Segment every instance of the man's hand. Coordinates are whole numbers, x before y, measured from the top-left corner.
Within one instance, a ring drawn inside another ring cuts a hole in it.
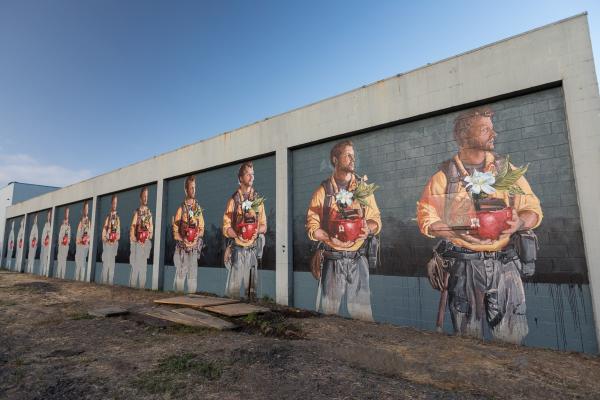
[[[484,245],[491,244],[493,240],[489,239],[480,239],[475,237],[471,235],[469,231],[468,231],[464,233],[455,233],[455,237],[459,238],[469,243],[473,244]]]
[[[330,240],[330,241],[334,246],[344,248],[349,248],[353,246],[355,242],[353,241],[346,241],[344,242],[340,240],[335,237],[331,237]]]
[[[503,237],[509,236],[521,229],[525,225],[525,221],[522,220],[515,209],[513,209],[512,212],[512,219],[506,222],[509,226],[510,227],[503,231],[502,230],[501,237]]]
[[[370,230],[368,226],[365,221],[365,225],[361,228],[361,232],[358,237],[359,240],[365,240],[368,236],[370,234]]]

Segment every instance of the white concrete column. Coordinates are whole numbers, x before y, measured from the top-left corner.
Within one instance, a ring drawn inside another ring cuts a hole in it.
[[[47,257],[48,257],[48,266],[47,273],[45,276],[49,277],[53,276],[53,272],[54,262],[53,256],[56,246],[54,242],[54,230],[55,222],[56,214],[55,216],[56,210],[56,206],[51,207],[51,217],[50,226],[49,241],[50,245]]]
[[[156,203],[156,207],[154,225],[154,250],[153,257],[152,280],[152,290],[161,290],[163,286],[163,276],[164,262],[163,258],[164,250],[164,241],[162,237],[162,226],[163,216],[165,213],[165,205],[163,193],[164,193],[164,179],[157,180]]]
[[[91,204],[91,208],[92,212],[91,216],[90,239],[90,244],[88,257],[87,262],[86,274],[85,279],[86,282],[91,282],[94,280],[96,263],[96,255],[97,243],[95,235],[98,203],[98,196],[93,196]]]
[[[600,124],[600,100],[596,75],[593,59],[582,62],[565,65],[563,85],[569,135],[573,165],[584,244],[597,340],[600,344],[600,247],[598,243],[600,239],[600,209],[597,204],[600,197],[600,188],[598,176],[600,169],[600,135],[598,131]],[[576,54],[580,53],[584,56],[593,53],[586,19],[582,19],[585,23],[584,28],[577,32],[579,36],[573,44],[572,52]]]
[[[276,277],[276,303],[283,305],[292,305],[293,301],[293,275],[292,242],[293,244],[290,205],[290,200],[291,176],[290,171],[291,163],[290,161],[291,153],[286,147],[281,147],[276,152],[275,158],[276,166]]]

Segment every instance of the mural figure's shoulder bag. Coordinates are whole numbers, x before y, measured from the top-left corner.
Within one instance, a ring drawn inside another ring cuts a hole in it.
[[[537,259],[537,252],[539,249],[539,244],[537,236],[530,228],[529,230],[519,231],[513,234],[512,239],[513,245],[521,262],[520,272],[523,276],[530,277],[535,273],[535,262]]]

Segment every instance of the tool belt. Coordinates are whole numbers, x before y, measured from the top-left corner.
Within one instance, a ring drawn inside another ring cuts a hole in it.
[[[498,260],[504,262],[510,261],[518,258],[518,255],[514,248],[510,247],[501,251],[484,252],[477,252],[451,245],[446,251],[442,253],[442,257],[447,258],[453,258],[459,260]]]
[[[355,259],[366,255],[366,250],[364,246],[363,246],[356,251],[342,251],[338,250],[325,246],[323,253],[323,257],[328,260],[339,260],[344,258]]]

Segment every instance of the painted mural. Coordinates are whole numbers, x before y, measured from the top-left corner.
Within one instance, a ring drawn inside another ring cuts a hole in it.
[[[91,243],[91,233],[92,231],[90,209],[92,202],[91,198],[81,201],[56,207],[55,215],[47,218],[54,218],[52,239],[54,251],[53,258],[55,262],[49,265],[50,272],[49,275],[63,279],[70,279],[84,281],[87,279],[89,250]]]
[[[31,219],[30,217],[30,222],[27,227],[29,231],[28,242],[28,249],[26,266],[25,271],[27,273],[34,274],[34,265],[38,251],[39,243],[39,234],[38,219],[38,215],[36,212]]]
[[[130,255],[131,273],[129,286],[142,288],[146,287],[148,261],[151,253],[153,232],[153,221],[152,212],[148,206],[148,187],[143,187],[140,191],[140,200],[139,207],[134,211],[129,233],[130,241]]]
[[[96,214],[98,223],[93,228],[98,239],[95,254],[94,273],[92,280],[98,283],[119,285],[142,288],[151,288],[154,245],[153,241],[154,233],[154,218],[156,207],[156,184],[151,184],[130,189],[116,193],[111,193],[98,197]]]
[[[427,266],[428,277],[434,289],[441,291],[440,310],[437,326],[441,329],[447,297],[454,332],[482,338],[485,322],[494,338],[520,344],[528,332],[525,295],[521,275],[532,276],[535,270],[537,238],[532,231],[542,222],[542,212],[539,199],[534,194],[524,175],[528,167],[516,168],[510,163],[509,157],[494,153],[496,135],[492,120],[493,112],[489,107],[467,110],[456,117],[453,134],[458,148],[457,154],[442,164],[439,170],[427,182],[417,206],[417,222],[422,233],[428,237],[441,239],[434,249],[434,256]]]
[[[52,210],[47,210],[45,213],[45,219],[40,238],[40,257],[39,255],[40,263],[40,274],[44,276],[50,276],[50,248],[51,240],[52,218]]]
[[[86,279],[87,260],[89,252],[91,229],[91,221],[89,215],[89,209],[88,202],[84,200],[81,216],[77,226],[75,241],[76,246],[75,257],[75,263],[76,267],[75,272],[75,279],[82,281]]]
[[[17,265],[17,257],[19,246],[18,237],[20,228],[24,222],[24,218],[21,216],[12,218],[6,220],[5,227],[4,243],[3,244],[2,267],[12,271],[21,271],[22,265]],[[25,245],[27,244],[21,241],[21,246]],[[23,259],[21,255],[21,260]]]
[[[267,230],[267,222],[264,199],[254,188],[254,167],[252,162],[245,162],[239,167],[238,176],[239,187],[228,200],[223,217],[223,234],[226,239],[226,247],[224,255],[224,264],[228,271],[225,292],[227,296],[234,298],[256,298],[257,289],[258,266],[262,256],[265,244],[265,234]]]
[[[102,253],[101,257],[102,261],[102,275],[101,282],[110,285],[114,284],[115,262],[119,246],[119,241],[121,237],[121,222],[117,211],[118,201],[118,197],[116,193],[111,196],[111,203],[110,210],[104,219],[101,235],[102,245]]]
[[[354,144],[347,140],[338,143],[331,149],[330,160],[333,170],[333,174],[322,182],[312,196],[306,218],[306,228],[309,239],[319,243],[311,264],[311,271],[319,283],[316,304],[316,308],[327,314],[338,314],[342,299],[346,299],[347,310],[351,317],[366,320],[373,320],[371,306],[369,282],[369,257],[377,256],[373,252],[378,240],[377,236],[383,227],[374,194],[376,185],[367,183],[367,177],[356,175]]]
[[[173,285],[174,291],[186,291],[192,293],[197,292],[198,261],[201,255],[203,245],[204,229],[205,224],[202,209],[195,197],[196,189],[195,175],[187,176],[184,182],[184,189],[185,197],[172,219],[172,233],[175,244],[173,259],[175,267],[175,275]]]
[[[166,213],[169,222],[164,228],[165,245],[164,268],[164,289],[190,293],[197,292],[207,292],[239,298],[275,296],[274,257],[274,233],[267,230],[268,223],[274,223],[275,210],[266,206],[270,198],[275,198],[274,173],[274,157],[266,157],[249,162],[217,168],[165,181]]]
[[[56,272],[56,277],[63,279],[66,279],[67,261],[71,241],[71,226],[69,218],[70,214],[70,209],[68,206],[63,208],[62,217],[57,237]]]
[[[587,273],[568,136],[562,89],[554,88],[463,110],[442,114],[354,135],[347,139],[311,145],[292,151],[294,305],[326,313],[523,344],[586,351],[596,350]]]

